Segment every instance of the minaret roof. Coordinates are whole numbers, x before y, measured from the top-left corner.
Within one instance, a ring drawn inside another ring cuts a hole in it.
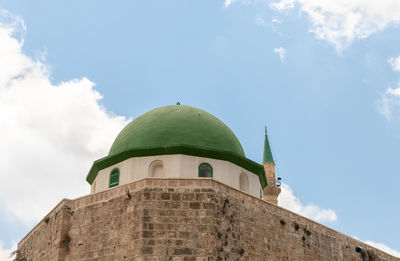
[[[274,163],[274,161],[271,150],[268,139],[267,130],[266,126],[265,129],[265,137],[264,146],[263,159],[262,163],[265,163],[270,162]]]

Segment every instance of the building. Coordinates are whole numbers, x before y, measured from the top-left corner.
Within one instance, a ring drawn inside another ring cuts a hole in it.
[[[239,141],[229,127],[212,115],[200,109],[182,105],[173,105],[154,109],[137,118],[124,128],[116,138],[107,156],[95,161],[86,179],[91,186],[91,194],[74,200],[64,199],[18,244],[17,259],[22,260],[186,260],[191,261],[218,260],[400,260],[387,254],[308,219],[276,206],[280,190],[276,182],[274,163],[266,132],[262,165],[247,159]]]

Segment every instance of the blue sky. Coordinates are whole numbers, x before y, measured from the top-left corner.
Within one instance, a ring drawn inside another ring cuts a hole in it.
[[[308,0],[256,1],[97,1],[3,0],[0,4],[0,72],[0,118],[7,126],[0,131],[2,145],[0,164],[7,169],[0,176],[0,248],[7,250],[31,229],[35,223],[63,198],[73,198],[90,192],[85,177],[92,162],[106,154],[116,134],[128,121],[153,108],[178,102],[201,108],[217,116],[232,128],[244,147],[247,157],[257,162],[261,160],[265,125],[267,125],[278,174],[286,185],[287,207],[297,211],[341,232],[372,244],[378,242],[400,252],[397,224],[399,219],[400,149],[400,46],[400,4],[395,0],[312,1]]]

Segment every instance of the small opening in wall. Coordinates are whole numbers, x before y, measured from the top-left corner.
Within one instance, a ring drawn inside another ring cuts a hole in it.
[[[241,173],[239,179],[239,186],[240,190],[241,190],[247,193],[249,192],[249,184],[247,175],[245,173]]]
[[[198,172],[199,170],[198,176],[201,177],[213,177],[213,170],[212,166],[208,163],[202,163],[199,165]]]
[[[163,173],[163,162],[160,160],[155,160],[150,164],[149,171],[149,177],[151,177],[160,178],[164,176]]]
[[[300,227],[298,223],[297,222],[293,222],[293,226],[296,231],[299,230]]]

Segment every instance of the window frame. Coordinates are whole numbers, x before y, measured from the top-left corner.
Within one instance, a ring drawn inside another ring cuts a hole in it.
[[[115,187],[119,185],[120,173],[119,167],[118,169],[117,167],[115,168],[110,172],[109,177],[109,188],[111,188]],[[114,181],[112,184],[112,177],[115,177],[113,176],[117,176],[117,181]]]
[[[198,169],[198,177],[203,178],[213,178],[213,169],[212,165],[206,162],[203,162],[199,164]],[[211,171],[211,177],[204,177],[200,176],[200,167],[203,165],[208,165],[210,167]]]

